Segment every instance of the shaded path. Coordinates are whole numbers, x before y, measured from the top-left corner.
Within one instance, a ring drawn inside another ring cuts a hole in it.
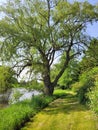
[[[93,115],[89,109],[88,111],[86,107],[85,109],[85,106],[79,104],[76,99],[71,97],[66,97],[68,98],[62,99],[61,98],[56,100],[49,105],[50,106],[46,108],[35,116],[35,117],[31,119],[31,122],[27,123],[25,127],[22,129],[20,130],[98,130],[98,127],[97,122],[94,118]]]

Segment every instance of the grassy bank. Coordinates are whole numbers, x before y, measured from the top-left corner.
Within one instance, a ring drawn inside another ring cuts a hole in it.
[[[45,97],[41,95],[42,96],[39,96],[33,97],[31,101],[27,100],[16,104],[14,104],[8,107],[1,110],[0,111],[0,130],[19,130],[23,124],[39,111],[43,108],[47,106],[49,103],[53,101],[53,100],[52,96],[51,98],[49,97]]]

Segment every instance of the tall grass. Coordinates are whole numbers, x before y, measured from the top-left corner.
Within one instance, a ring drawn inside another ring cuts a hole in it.
[[[25,122],[30,119],[30,117],[34,115],[43,108],[47,106],[53,99],[54,98],[50,97],[52,98],[44,96],[40,95],[41,96],[37,96],[33,97],[31,101],[27,100],[16,104],[14,104],[4,109],[0,110],[0,130],[19,130],[24,123]]]
[[[32,104],[34,109],[38,108],[36,109],[41,109],[45,107],[56,98],[52,96],[50,97],[51,96],[47,96],[41,95],[43,96],[36,96],[32,98]]]
[[[34,108],[33,110],[32,108],[29,101],[24,101],[26,102],[23,102],[12,105],[9,107],[2,110],[0,110],[0,130],[17,130],[21,127],[22,123],[23,123],[30,118],[31,115],[35,114]]]

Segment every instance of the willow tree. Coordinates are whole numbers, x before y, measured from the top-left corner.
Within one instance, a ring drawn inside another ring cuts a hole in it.
[[[85,31],[88,23],[92,23],[98,20],[98,9],[97,7],[92,5],[87,2],[81,3],[77,2],[71,3],[65,1],[67,0],[11,0],[7,1],[7,2],[4,6],[0,7],[0,10],[2,14],[2,18],[0,21],[0,52],[1,60],[5,61],[10,62],[12,63],[13,67],[17,67],[18,72],[18,76],[26,67],[30,70],[32,76],[32,74],[33,73],[39,74],[44,83],[45,89],[45,93],[48,95],[52,95],[53,93],[54,88],[67,67],[71,59],[78,55],[85,49],[85,45],[89,43],[89,36],[86,35]],[[51,79],[51,70],[52,66],[55,62],[56,58],[60,59],[64,54],[65,58],[65,59],[57,75],[55,76],[53,82]],[[73,50],[74,54],[71,53]]]

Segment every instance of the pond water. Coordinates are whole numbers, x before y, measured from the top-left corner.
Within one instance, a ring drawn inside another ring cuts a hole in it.
[[[11,93],[9,97],[9,103],[11,101],[12,104],[17,102],[17,100],[20,101],[22,101],[26,99],[31,99],[32,97],[32,96],[41,94],[41,93],[35,90],[30,90],[30,91],[24,88],[13,88]]]
[[[13,104],[19,101],[22,101],[26,99],[31,99],[32,97],[32,96],[41,94],[41,92],[34,90],[28,90],[24,88],[12,88],[12,90],[10,90],[10,93],[7,92],[3,94],[0,94],[0,99],[1,103],[0,104],[0,108],[2,108],[6,107],[7,104],[5,102],[3,105],[2,100],[4,102],[5,101],[9,103],[9,104]]]

